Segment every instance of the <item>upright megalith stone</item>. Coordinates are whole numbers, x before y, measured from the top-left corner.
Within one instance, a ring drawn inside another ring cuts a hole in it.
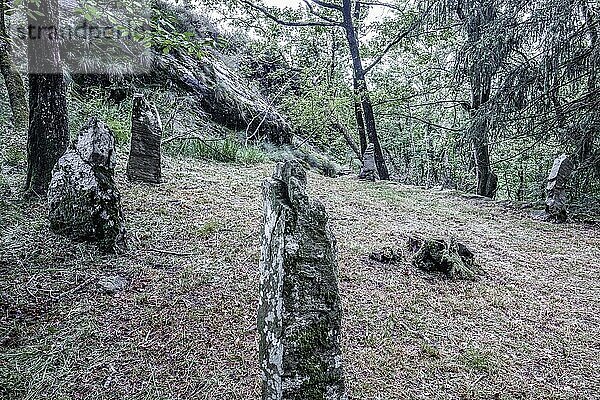
[[[52,229],[58,233],[79,241],[89,241],[97,243],[103,250],[112,252],[124,247],[125,232],[119,192],[114,181],[114,172],[116,164],[114,135],[106,125],[93,117],[81,130],[75,143],[60,159],[54,169],[48,193],[49,217]]]
[[[127,175],[130,180],[157,184],[161,182],[161,155],[162,125],[161,120],[156,107],[149,102],[142,94],[136,94],[134,97],[132,113],[131,145],[127,170]]]
[[[375,151],[374,144],[370,143],[367,147],[363,156],[363,165],[358,179],[364,180],[375,181],[379,179],[378,171],[375,160]]]
[[[272,179],[266,180],[263,186],[265,215],[260,267],[260,298],[258,318],[258,326],[260,338],[259,354],[263,385],[262,400],[338,400],[346,398],[340,345],[341,307],[338,284],[336,253],[336,243],[328,225],[328,218],[324,207],[320,202],[310,200],[306,193],[307,178],[305,172],[297,162],[286,162],[278,165]]]
[[[556,159],[553,166],[548,179],[546,207],[547,218],[556,222],[565,222],[567,219],[567,199],[566,188],[569,180],[574,170],[574,165],[572,161],[567,155],[564,154]]]

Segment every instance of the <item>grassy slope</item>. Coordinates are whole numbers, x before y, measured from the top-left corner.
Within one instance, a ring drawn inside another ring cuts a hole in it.
[[[256,334],[255,321],[261,214],[260,182],[273,170],[271,165],[242,168],[212,163],[166,160],[166,183],[158,187],[128,184],[119,173],[132,247],[128,255],[101,257],[92,246],[73,244],[49,232],[42,205],[0,204],[0,397],[20,399],[259,399],[259,376],[256,366]],[[600,303],[600,229],[575,225],[556,226],[533,221],[509,210],[439,194],[382,183],[368,184],[345,178],[333,180],[310,174],[310,192],[326,204],[339,244],[340,280],[345,313],[343,338],[350,399],[535,399],[594,399],[600,392]],[[405,234],[411,231],[436,234],[453,233],[475,250],[487,274],[480,282],[452,283],[429,278],[408,265],[384,266],[367,261],[370,250],[403,242]],[[130,289],[116,295],[102,294],[95,284],[100,277],[119,274],[130,279]]]

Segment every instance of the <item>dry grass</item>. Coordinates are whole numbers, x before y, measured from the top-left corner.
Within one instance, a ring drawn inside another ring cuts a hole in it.
[[[271,164],[244,168],[221,164],[169,159],[165,162],[167,183],[160,186],[131,185],[119,176],[132,246],[128,254],[102,257],[91,245],[73,244],[49,232],[42,205],[0,201],[0,397],[10,399],[259,399],[255,325],[261,214],[260,183],[272,170]],[[557,226],[533,221],[511,210],[436,193],[384,183],[368,184],[345,178],[334,180],[310,174],[310,192],[326,204],[338,240],[341,288],[345,311],[343,341],[350,399],[600,399],[600,229],[578,225]],[[400,243],[407,233],[454,234],[474,250],[487,274],[480,281],[454,283],[429,277],[404,264],[385,266],[367,260],[372,249]],[[104,294],[95,286],[99,278],[117,274],[130,280],[129,289],[116,295]]]

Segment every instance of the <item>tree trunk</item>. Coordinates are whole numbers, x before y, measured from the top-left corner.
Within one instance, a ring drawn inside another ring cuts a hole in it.
[[[8,8],[7,0],[0,0],[0,72],[4,79],[7,90],[15,128],[20,131],[27,127],[28,119],[28,107],[25,88],[22,78],[15,66],[11,54],[11,46],[6,26],[5,13]]]
[[[351,0],[343,0],[343,23],[352,58],[354,81],[354,85],[362,110],[362,115],[367,138],[375,146],[375,159],[380,179],[385,180],[389,180],[389,173],[385,161],[377,133],[375,119],[372,104],[369,95],[362,61],[360,53],[359,45],[353,21]],[[358,120],[358,107],[357,110],[357,121],[360,130],[361,125]]]
[[[485,115],[480,115],[480,109],[489,102],[491,96],[493,72],[486,71],[485,60],[474,60],[475,64],[469,68],[470,73],[469,77],[471,88],[471,103],[470,114],[472,123],[471,130],[471,135],[477,179],[477,194],[483,196],[492,198],[496,195],[498,183],[498,177],[492,170],[491,166],[489,142],[489,121]],[[494,7],[473,11],[477,14],[472,18],[467,18],[462,2],[458,2],[457,12],[460,20],[465,23],[469,44],[476,46],[481,46],[483,26],[496,17]]]
[[[354,82],[354,106],[358,131],[360,143],[360,159],[362,159],[362,156],[366,150],[368,143],[363,115],[362,107],[360,99],[360,95],[357,84],[356,79]]]
[[[51,178],[53,167],[68,147],[69,137],[66,95],[66,85],[61,67],[58,34],[58,0],[41,0],[38,5],[32,0],[28,5],[31,11],[42,17],[29,17],[29,28],[32,33],[28,42],[30,123],[28,137],[28,166],[26,188],[28,192],[45,197]]]
[[[479,115],[478,111],[490,100],[492,79],[479,70],[474,72],[475,76],[471,78],[472,101],[472,112],[471,114],[473,126],[471,131],[477,180],[477,194],[489,198],[495,198],[498,185],[498,176],[492,171],[489,144],[489,122],[486,116]]]
[[[482,121],[475,121],[476,126],[473,131],[473,140],[474,156],[477,178],[477,195],[484,196],[490,198],[494,198],[497,192],[498,178],[491,168],[487,129],[488,125],[487,119]]]
[[[594,145],[594,140],[596,133],[592,127],[586,127],[581,141],[580,162],[583,163],[587,161],[593,155]],[[592,13],[589,9],[587,3],[584,3],[584,10],[590,43],[590,51],[592,51],[598,46],[598,31]],[[590,73],[587,84],[588,96],[592,97],[596,91],[597,85],[597,76],[595,68],[590,68]]]

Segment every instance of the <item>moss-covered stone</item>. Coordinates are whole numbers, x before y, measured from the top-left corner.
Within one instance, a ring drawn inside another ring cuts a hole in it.
[[[52,229],[58,233],[79,241],[89,241],[97,243],[100,248],[108,252],[116,251],[125,247],[125,231],[119,191],[114,180],[114,172],[116,164],[114,135],[104,123],[93,117],[81,130],[76,143],[61,157],[54,170],[48,193],[49,217]]]
[[[263,399],[284,400],[334,400],[345,399],[345,389],[340,345],[341,309],[337,278],[336,242],[328,226],[328,217],[322,204],[308,200],[306,193],[306,173],[297,162],[287,162],[278,165],[273,178],[264,183],[265,214],[261,262],[260,300],[258,320],[260,339],[260,360],[263,377]]]

